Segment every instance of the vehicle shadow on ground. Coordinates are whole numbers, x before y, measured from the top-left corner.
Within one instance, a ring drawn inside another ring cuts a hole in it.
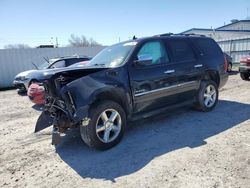
[[[130,123],[130,125],[126,133],[124,138],[119,145],[107,151],[97,151],[88,147],[83,143],[77,130],[67,135],[61,144],[57,146],[56,150],[62,160],[66,163],[83,178],[89,178],[104,179],[113,181],[117,178],[122,176],[131,174],[146,166],[151,160],[159,156],[167,154],[169,152],[186,147],[193,148],[206,144],[206,139],[229,129],[249,119],[250,115],[250,105],[231,101],[220,100],[217,107],[212,112],[206,113],[194,111],[190,109],[177,110],[169,114]],[[238,112],[234,117],[231,112]]]
[[[235,75],[239,74],[239,71],[233,70],[229,72],[228,73],[229,77],[231,75]]]

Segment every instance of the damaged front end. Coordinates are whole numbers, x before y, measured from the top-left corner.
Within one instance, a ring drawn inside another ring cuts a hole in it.
[[[79,89],[79,90],[84,88],[80,87],[78,88],[79,82],[76,87],[68,87],[68,85],[75,81],[80,79],[89,74],[102,70],[103,69],[88,69],[86,70],[73,70],[65,71],[54,73],[50,75],[47,74],[44,80],[43,79],[43,83],[45,90],[45,101],[44,110],[38,120],[36,125],[35,132],[41,131],[43,129],[53,125],[52,138],[52,144],[55,145],[59,143],[61,139],[61,136],[64,136],[67,130],[78,127],[82,121],[86,124],[89,121],[88,116],[88,105],[83,105],[82,100],[80,105],[76,105],[74,99],[75,91]]]

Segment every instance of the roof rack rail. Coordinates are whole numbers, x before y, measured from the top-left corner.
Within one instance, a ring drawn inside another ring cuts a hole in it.
[[[155,35],[155,37],[171,36],[196,36],[205,37],[207,36],[199,34],[191,33],[186,34],[184,33],[175,34],[171,33],[167,33],[163,34]]]
[[[169,36],[174,35],[174,34],[170,32],[168,33],[167,33],[155,35],[156,37]]]
[[[188,33],[186,34],[182,34],[180,35],[191,36],[197,36],[206,37],[206,35],[198,34],[192,33]]]

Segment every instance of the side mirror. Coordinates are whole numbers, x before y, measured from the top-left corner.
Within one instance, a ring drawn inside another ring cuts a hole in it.
[[[153,60],[152,56],[147,54],[145,55],[139,55],[137,60],[134,61],[136,65],[143,66],[151,65]]]

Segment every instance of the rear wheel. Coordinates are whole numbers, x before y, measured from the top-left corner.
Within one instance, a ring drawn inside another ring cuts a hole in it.
[[[126,116],[124,111],[120,105],[112,101],[106,101],[96,104],[90,109],[89,114],[90,121],[86,126],[85,123],[81,124],[80,129],[81,136],[83,140],[88,146],[93,147],[100,150],[106,150],[111,148],[118,144],[122,138],[125,131],[126,121]]]
[[[210,80],[208,81],[202,81],[199,92],[197,98],[197,102],[196,107],[201,111],[205,112],[210,111],[216,106],[218,99],[218,87],[216,83],[214,81]]]
[[[240,78],[241,76],[242,80],[249,80],[249,75],[250,77],[249,73],[240,73]]]

